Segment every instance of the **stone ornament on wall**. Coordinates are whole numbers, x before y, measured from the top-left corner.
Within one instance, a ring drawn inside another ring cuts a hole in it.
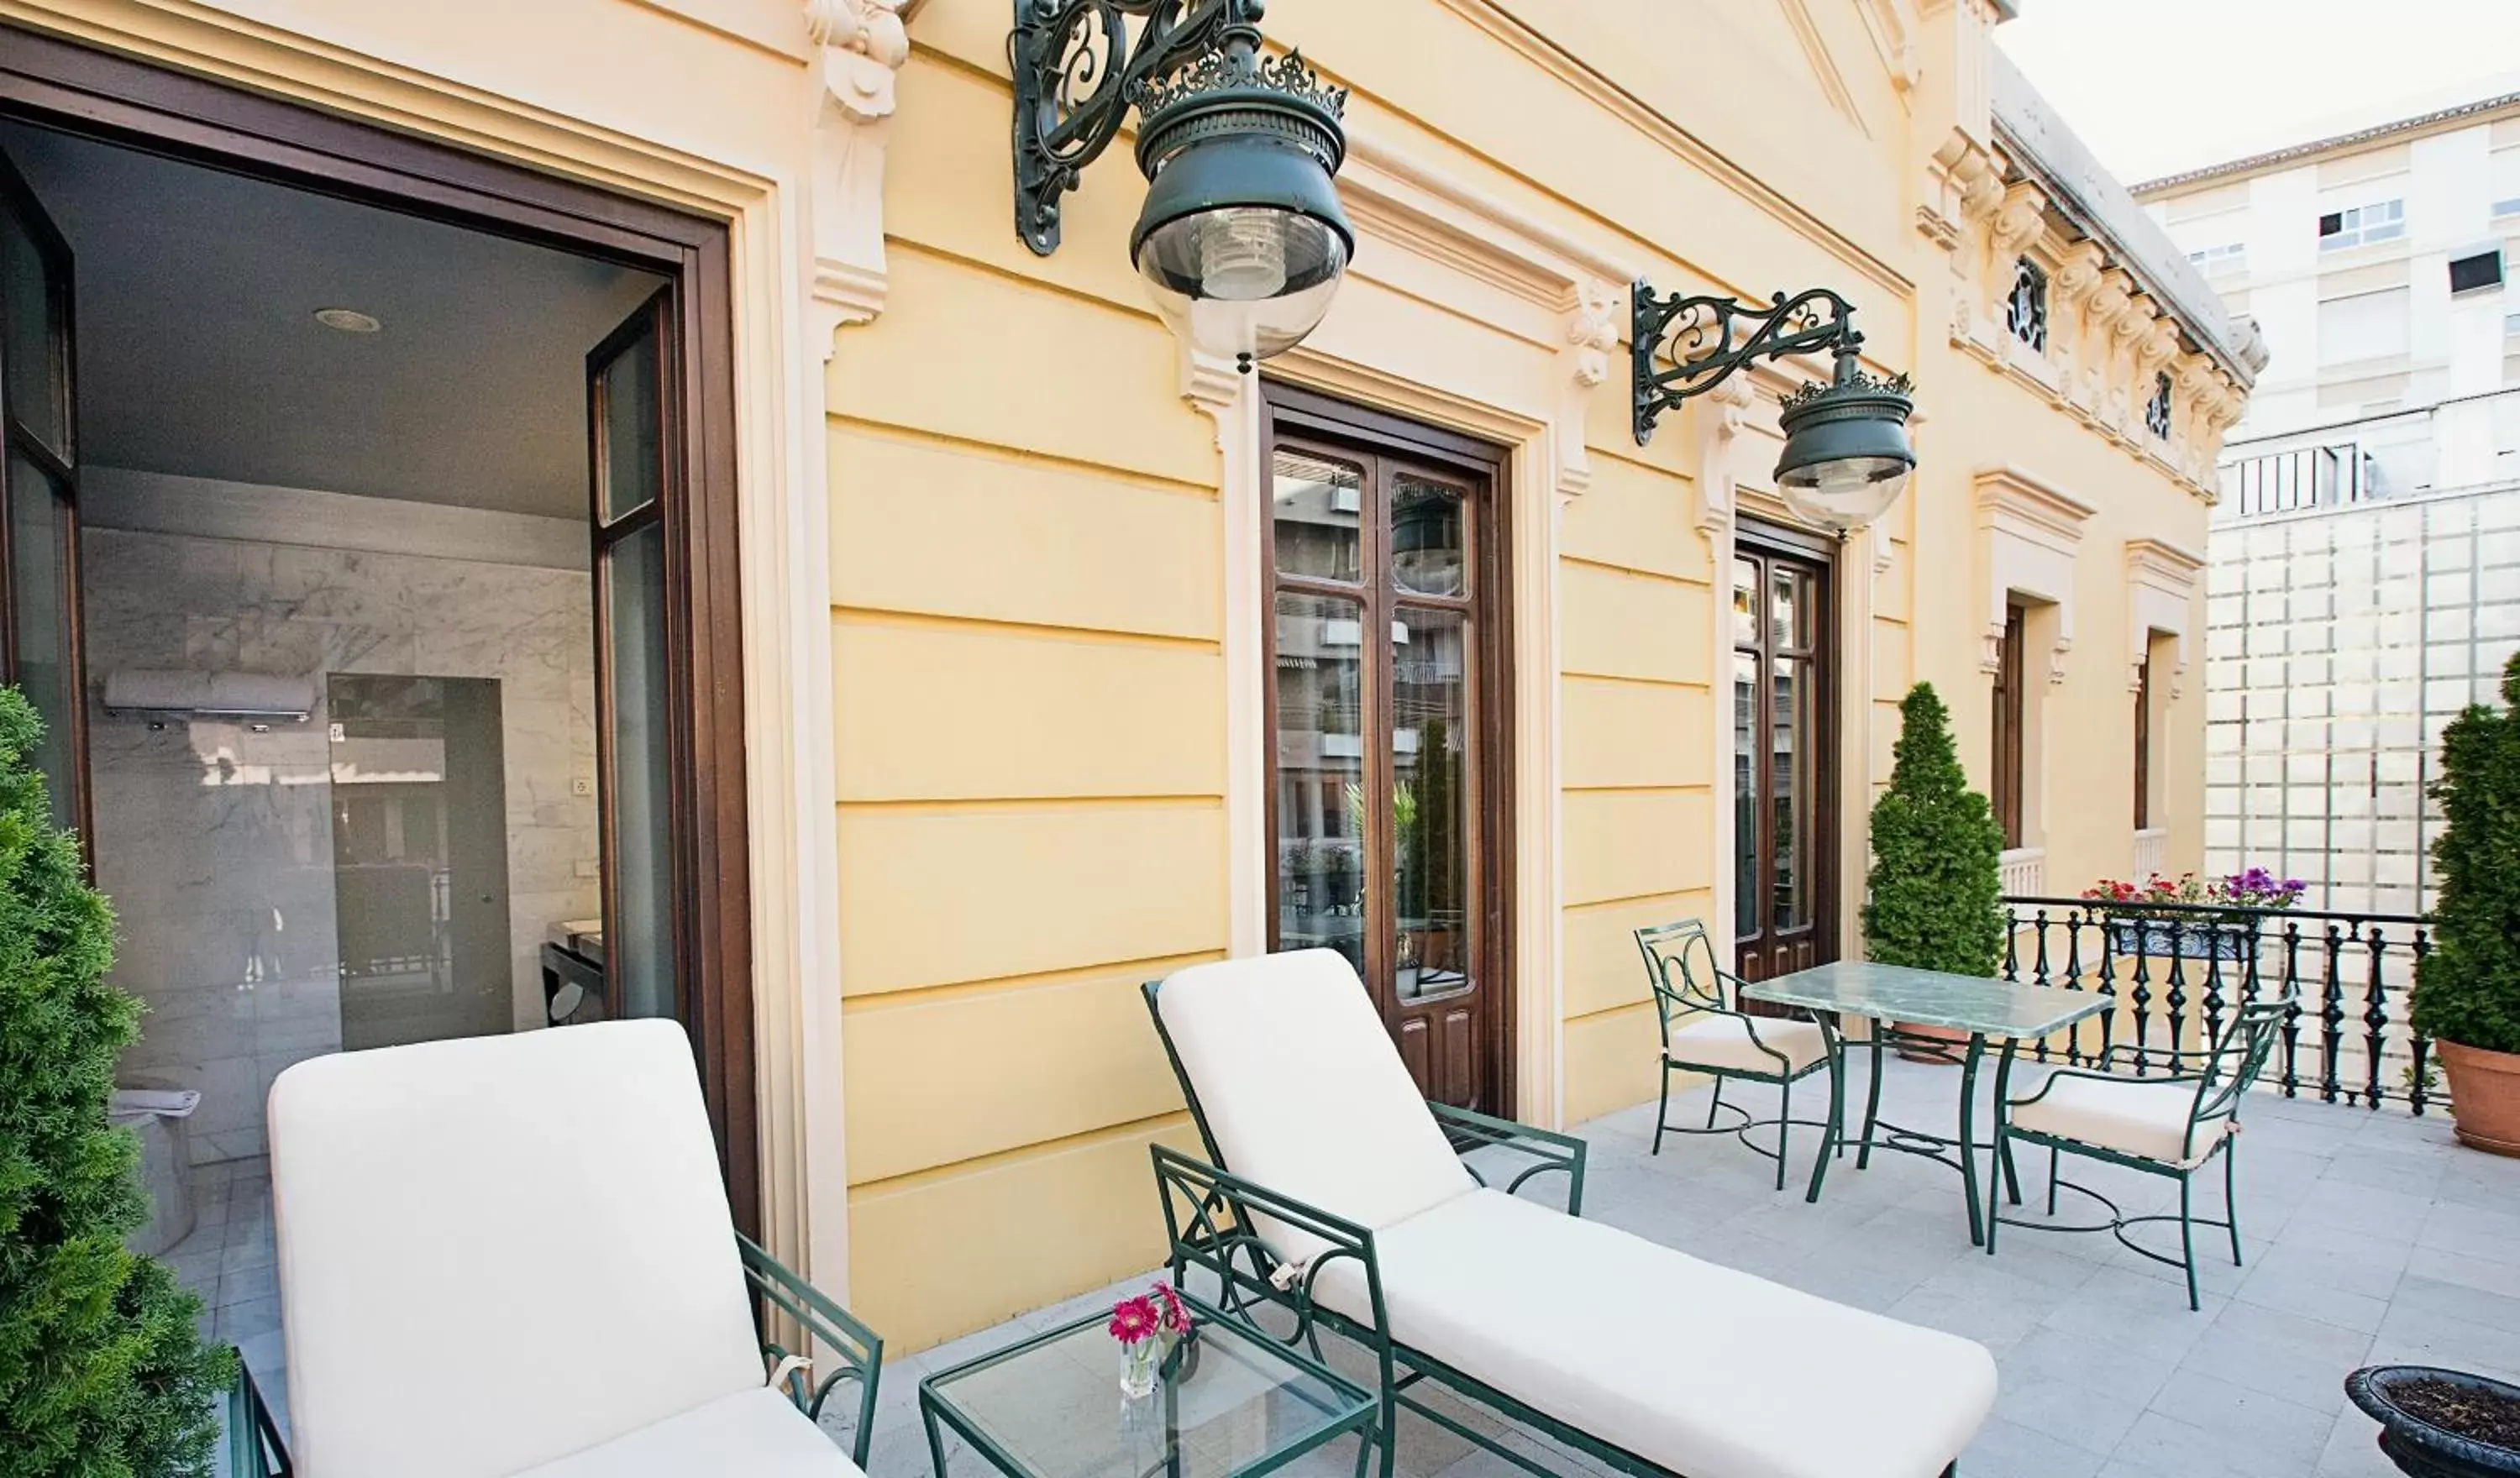
[[[2187,660],[2189,614],[2204,560],[2193,553],[2163,541],[2146,538],[2127,541],[2124,552],[2130,620],[2129,643],[2129,691],[2141,692],[2150,639],[2156,633],[2175,637],[2178,645],[2168,686],[2173,698],[2180,695]]]
[[[2179,321],[2149,298],[2105,245],[2062,218],[2049,195],[2003,155],[1956,128],[1934,154],[1927,202],[1917,207],[1917,230],[1952,253],[1951,341],[2151,463],[2210,503],[2219,496],[2215,467],[2223,435],[2238,419],[2247,391],[2209,355],[2187,347]],[[2047,342],[2044,350],[2022,342],[2005,329],[2003,305],[2025,257],[2047,274]],[[2170,436],[2154,435],[2142,413],[2162,373],[2170,374],[2174,387]]]
[[[1977,567],[1983,572],[1985,607],[1980,667],[1991,676],[2001,670],[2001,643],[2006,627],[2006,607],[2013,596],[2026,596],[2056,608],[2057,620],[2048,674],[2052,684],[2064,681],[2066,659],[2076,636],[2075,567],[2084,528],[2096,510],[2048,481],[2008,464],[1982,468],[1974,474]]]
[[[814,176],[810,187],[814,258],[811,298],[821,356],[829,360],[840,326],[870,321],[882,311],[888,288],[882,211],[887,125],[895,108],[896,74],[910,54],[905,23],[912,0],[807,0],[804,10],[808,36],[817,48],[820,88],[814,137]]]

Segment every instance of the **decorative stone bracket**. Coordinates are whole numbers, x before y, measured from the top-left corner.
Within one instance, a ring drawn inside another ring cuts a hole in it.
[[[816,338],[823,359],[830,359],[838,328],[871,320],[882,312],[888,288],[882,213],[886,134],[895,106],[896,74],[910,53],[904,18],[916,0],[806,0],[807,34],[817,48],[819,77],[811,189],[813,266],[810,296]]]

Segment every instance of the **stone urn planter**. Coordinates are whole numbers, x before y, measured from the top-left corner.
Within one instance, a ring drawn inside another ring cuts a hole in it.
[[[2346,1392],[2357,1407],[2382,1424],[2377,1445],[2397,1467],[2413,1478],[2484,1478],[2488,1475],[2520,1475],[2520,1387],[2479,1375],[2429,1366],[2391,1366],[2361,1368],[2346,1378]]]
[[[2435,1053],[2448,1078],[2455,1135],[2462,1143],[2496,1153],[2520,1157],[2520,1054],[2486,1051],[2444,1040],[2434,1044]]]

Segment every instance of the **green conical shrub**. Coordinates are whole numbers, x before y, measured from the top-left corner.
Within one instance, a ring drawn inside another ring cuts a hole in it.
[[[1903,720],[1890,786],[1871,812],[1870,838],[1873,859],[1863,918],[1868,959],[1878,963],[1962,974],[1992,976],[2000,964],[2006,922],[1999,902],[2002,832],[1985,796],[1968,789],[1950,730],[1948,712],[1930,685],[1918,683],[1901,702]]]
[[[0,1478],[162,1478],[206,1472],[215,1434],[214,1403],[233,1380],[231,1356],[203,1348],[196,1330],[201,1306],[162,1264],[125,1252],[122,1239],[147,1216],[132,1135],[108,1127],[107,1111],[117,1056],[137,1032],[139,1003],[103,980],[112,955],[112,919],[104,899],[85,883],[76,839],[51,826],[44,780],[27,762],[42,730],[32,707],[13,689],[0,688]]]
[[[2431,950],[2419,963],[2411,1008],[2411,1024],[2419,1033],[2483,1051],[2520,1054],[2520,654],[2505,667],[2501,688],[2504,709],[2472,704],[2445,729],[2441,779],[2433,787],[2447,823],[2431,847],[2439,880]]]

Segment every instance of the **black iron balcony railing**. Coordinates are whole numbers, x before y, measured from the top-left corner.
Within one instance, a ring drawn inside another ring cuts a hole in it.
[[[2417,1116],[2444,1100],[2428,1041],[2412,1032],[2405,1008],[2417,964],[2430,950],[2429,919],[2414,916],[2189,905],[2113,905],[2079,899],[2006,896],[2001,901],[2012,922],[2001,974],[2007,980],[2100,992],[2118,1003],[2071,1035],[2036,1045],[2037,1060],[2091,1061],[2114,1046],[2125,1046],[2141,1073],[2171,1074],[2200,1064],[2203,1052],[2241,1005],[2291,998],[2276,1057],[2261,1082],[2290,1097],[2314,1093],[2323,1100],[2373,1107],[2398,1102]]]

